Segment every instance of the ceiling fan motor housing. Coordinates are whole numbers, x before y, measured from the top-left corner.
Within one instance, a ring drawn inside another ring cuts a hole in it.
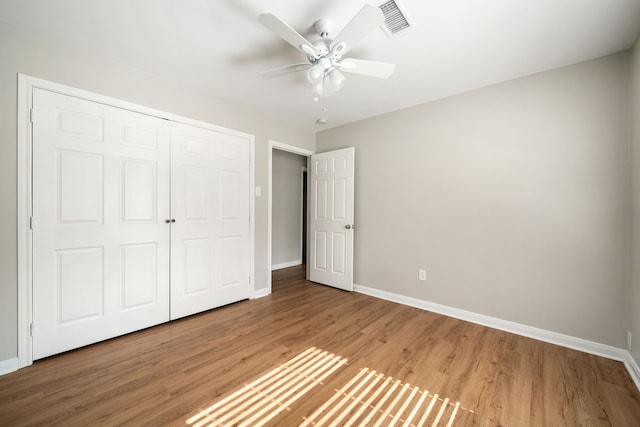
[[[314,27],[317,32],[320,36],[322,38],[327,38],[333,29],[333,21],[332,21],[328,19],[319,19],[314,23]]]

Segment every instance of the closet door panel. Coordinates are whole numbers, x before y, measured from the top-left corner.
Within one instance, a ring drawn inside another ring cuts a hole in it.
[[[219,147],[220,158],[219,183],[219,220],[222,230],[219,241],[221,249],[220,254],[220,271],[221,293],[227,302],[237,298],[236,294],[249,275],[247,263],[249,256],[249,223],[248,219],[249,205],[249,198],[245,196],[249,184],[248,163],[249,146],[246,140],[228,135],[224,135],[221,139]]]
[[[161,323],[169,319],[169,226],[164,222],[169,216],[169,126],[167,121],[97,103],[34,88],[33,95],[33,328],[33,358],[37,359]]]
[[[171,260],[171,318],[175,319],[248,298],[250,294],[249,277],[249,154],[250,146],[248,140],[225,133],[178,123],[171,123],[172,151],[172,218],[176,220],[171,226]]]

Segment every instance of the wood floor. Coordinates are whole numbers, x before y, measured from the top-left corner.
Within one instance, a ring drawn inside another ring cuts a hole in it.
[[[295,267],[275,272],[273,295],[255,300],[245,301],[39,361],[17,372],[0,377],[0,425],[133,425],[265,425],[274,426],[374,425],[529,426],[640,426],[640,395],[621,363],[359,294],[349,293],[306,282],[302,268]]]

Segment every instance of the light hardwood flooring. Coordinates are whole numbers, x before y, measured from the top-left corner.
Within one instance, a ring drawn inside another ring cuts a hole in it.
[[[0,426],[36,425],[244,425],[255,426],[394,425],[515,426],[640,426],[640,394],[621,363],[356,293],[349,293],[304,281],[304,269],[295,267],[275,272],[273,294],[256,300],[245,301],[42,360],[17,372],[0,377]]]

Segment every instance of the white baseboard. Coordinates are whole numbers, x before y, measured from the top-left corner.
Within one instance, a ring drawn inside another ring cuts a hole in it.
[[[19,365],[18,364],[18,358],[15,358],[11,359],[0,361],[0,375],[4,375],[15,371],[18,370]]]
[[[265,289],[261,289],[255,290],[252,292],[251,299],[254,299],[264,297],[270,294],[271,293],[269,289],[267,288],[263,288]]]
[[[295,266],[300,265],[302,264],[302,260],[298,259],[299,260],[295,260],[277,264],[271,266],[272,271],[273,271],[286,268]]]
[[[630,356],[626,350],[562,334],[496,318],[426,301],[359,285],[355,285],[355,291],[361,293],[398,303],[418,308],[452,317],[500,330],[573,349],[618,361],[625,362]]]
[[[632,356],[630,352],[626,351],[626,357],[624,361],[625,366],[629,373],[637,388],[640,390],[640,368]]]

